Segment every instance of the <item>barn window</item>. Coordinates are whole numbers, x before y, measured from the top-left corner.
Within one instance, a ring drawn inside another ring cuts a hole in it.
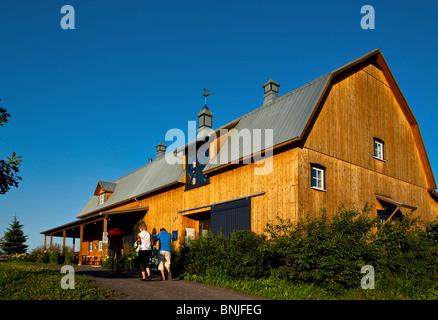
[[[105,201],[105,193],[101,193],[99,196],[99,205],[104,203]]]
[[[318,164],[311,164],[311,187],[314,189],[321,190],[325,191],[325,172],[326,168]]]
[[[374,158],[385,161],[384,160],[384,142],[381,140],[377,138],[374,138]]]

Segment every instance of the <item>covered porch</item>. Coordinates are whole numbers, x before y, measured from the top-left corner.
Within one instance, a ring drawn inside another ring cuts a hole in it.
[[[149,207],[137,207],[128,209],[114,210],[100,212],[67,224],[41,232],[44,236],[44,249],[53,247],[53,241],[54,237],[62,237],[62,249],[65,253],[66,241],[67,238],[71,238],[73,243],[72,248],[73,253],[77,255],[77,264],[100,265],[108,254],[107,247],[103,234],[116,227],[123,231],[126,244],[132,245],[134,240],[134,226],[139,220],[143,220]],[[80,246],[76,247],[78,238]],[[49,237],[49,242],[46,241]]]

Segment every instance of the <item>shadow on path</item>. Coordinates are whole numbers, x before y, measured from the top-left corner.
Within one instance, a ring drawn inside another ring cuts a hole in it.
[[[93,280],[97,287],[109,289],[124,294],[114,298],[117,300],[267,300],[264,298],[229,290],[214,286],[202,284],[181,280],[174,280],[160,281],[160,274],[158,270],[152,270],[151,275],[152,281],[140,281],[141,274],[139,270],[124,270],[117,274],[112,274],[110,270],[86,266],[74,266],[75,273],[83,275]]]

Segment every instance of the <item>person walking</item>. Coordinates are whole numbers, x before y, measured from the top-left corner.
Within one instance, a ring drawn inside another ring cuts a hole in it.
[[[117,255],[116,273],[117,271],[117,273],[121,272],[119,270],[120,262],[122,258],[122,251],[124,240],[124,236],[122,230],[116,227],[108,231],[108,247],[110,263],[111,273],[114,274],[114,269],[113,262],[116,255]]]
[[[147,227],[143,221],[139,226],[140,232],[137,236],[137,242],[140,247],[139,252],[139,258],[140,268],[142,276],[141,281],[150,281],[151,279],[150,275],[151,275],[150,271],[149,262],[152,256],[152,252],[153,240],[151,237],[150,233],[146,231]],[[145,276],[147,272],[147,277]]]
[[[158,249],[158,268],[161,272],[161,280],[171,279],[170,265],[171,263],[171,234],[167,232],[165,228],[161,228],[159,233],[156,238],[156,240],[159,244]],[[168,275],[166,279],[164,269],[166,268]]]

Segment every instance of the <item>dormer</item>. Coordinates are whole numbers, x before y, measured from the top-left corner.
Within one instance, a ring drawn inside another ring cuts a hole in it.
[[[99,205],[104,204],[111,195],[115,190],[117,184],[112,182],[99,181],[96,187],[94,194],[96,196],[98,196],[98,203]]]

